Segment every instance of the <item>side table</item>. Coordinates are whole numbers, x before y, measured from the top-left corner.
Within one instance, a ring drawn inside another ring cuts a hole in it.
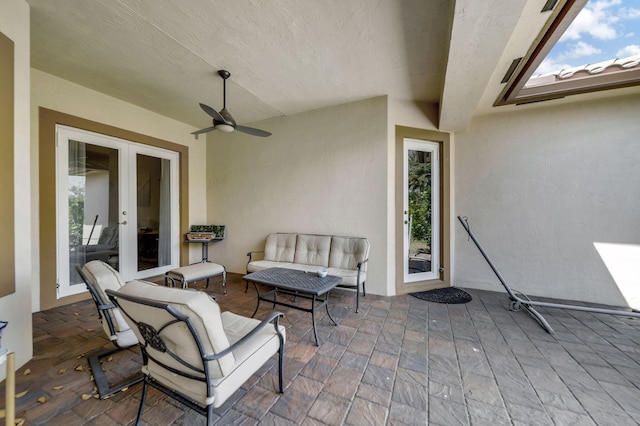
[[[15,353],[6,349],[0,349],[0,365],[6,362],[5,400],[6,409],[5,426],[15,426]]]

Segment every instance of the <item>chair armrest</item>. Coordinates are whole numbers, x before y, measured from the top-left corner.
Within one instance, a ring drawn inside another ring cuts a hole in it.
[[[112,303],[108,304],[100,304],[97,306],[100,311],[102,311],[116,308],[117,307],[113,304]]]
[[[368,258],[360,262],[358,262],[357,266],[358,270],[361,270],[361,266],[362,267],[364,263],[368,262]]]
[[[203,358],[208,361],[217,359],[225,356],[232,352],[244,344],[254,335],[259,331],[268,325],[273,321],[276,332],[281,340],[283,338],[278,328],[278,322],[280,317],[284,317],[283,313],[276,311],[273,312],[265,319],[247,334],[234,344],[230,346],[224,350],[218,353],[214,354],[207,355]]]

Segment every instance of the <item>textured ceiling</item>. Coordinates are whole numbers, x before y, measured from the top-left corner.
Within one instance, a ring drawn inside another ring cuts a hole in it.
[[[211,122],[198,106],[201,101],[219,110],[222,106],[222,81],[215,71],[226,68],[232,74],[227,86],[227,106],[239,124],[384,95],[407,100],[439,103],[443,87],[453,2],[445,0],[325,0],[321,1],[253,0],[224,1],[218,0],[56,0],[27,0],[31,7],[31,59],[33,67],[197,127],[207,127]]]

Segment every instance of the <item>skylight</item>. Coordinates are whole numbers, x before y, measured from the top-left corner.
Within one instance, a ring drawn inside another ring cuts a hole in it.
[[[574,94],[640,85],[640,0],[558,0],[547,24],[525,56],[514,60],[502,83],[508,83],[495,105],[528,103],[559,98]],[[545,14],[548,9],[540,12]]]
[[[557,75],[577,68],[580,69],[599,64],[601,69],[614,60],[623,61],[628,58],[636,60],[630,62],[636,62],[640,60],[640,3],[636,0],[589,0],[534,73],[532,78],[552,74]]]

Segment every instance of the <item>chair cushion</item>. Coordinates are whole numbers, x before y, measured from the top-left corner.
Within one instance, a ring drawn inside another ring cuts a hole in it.
[[[282,262],[294,262],[294,256],[296,245],[297,234],[293,233],[272,233],[267,236],[265,244],[265,249],[264,260]]]
[[[248,343],[242,345],[233,352],[236,361],[236,365],[233,372],[223,378],[213,380],[214,390],[214,407],[219,407],[269,359],[279,350],[279,339],[273,325],[267,325],[252,337]],[[259,320],[238,315],[228,311],[222,313],[224,327],[231,344],[235,343],[259,324]],[[286,328],[282,325],[277,326],[286,341]]]
[[[337,286],[355,286],[366,281],[366,272],[361,271],[360,278],[360,282],[358,284],[357,280],[358,279],[357,270],[337,268],[333,268],[329,267],[327,270],[328,275],[337,276],[342,278],[342,281]]]
[[[99,304],[106,304],[110,303],[105,291],[108,290],[119,291],[121,287],[125,284],[119,273],[109,265],[99,260],[95,260],[84,264],[82,270],[89,283],[98,293],[102,300],[98,301]],[[122,316],[118,309],[114,308],[102,312],[109,316],[116,331],[116,335],[111,335],[107,322],[102,318],[102,325],[105,332],[119,346],[124,347],[131,346],[138,343],[129,326]]]
[[[301,264],[321,266],[327,267],[329,263],[329,252],[331,245],[331,236],[323,235],[298,234],[295,251],[294,259],[294,263]]]
[[[369,242],[366,238],[350,237],[338,237],[334,236],[331,240],[331,249],[329,259],[329,267],[333,268],[357,270],[357,265],[358,263],[368,259],[370,246]],[[367,263],[364,263],[363,267],[363,271],[366,271]]]
[[[202,340],[204,353],[215,354],[229,347],[229,341],[226,336],[221,318],[219,305],[205,293],[200,291],[161,286],[137,280],[133,280],[124,285],[118,292],[127,295],[169,303],[181,313],[190,317],[196,331]],[[167,327],[163,335],[167,340],[167,344],[176,355],[193,365],[202,365],[199,351],[192,338],[190,333],[181,326]],[[136,315],[140,318],[144,318],[144,322],[159,329],[170,317],[166,311],[150,307],[135,305]],[[233,354],[229,354],[216,361],[208,363],[211,377],[217,378],[229,373],[233,370],[235,362]],[[182,371],[189,371],[166,353],[157,352],[153,354],[161,361]],[[166,374],[165,370],[150,362],[148,366],[152,373],[155,371],[159,374]],[[139,331],[135,325],[131,324],[133,330],[139,339],[143,341]],[[126,300],[120,299],[122,306],[126,306]]]
[[[256,261],[251,261],[247,266],[247,272],[254,272],[269,268],[277,267],[284,268],[294,269],[298,266],[296,264],[288,262],[281,262],[265,260],[260,260]]]
[[[167,272],[168,275],[171,275],[176,277],[182,281],[188,283],[223,274],[225,272],[225,268],[221,265],[210,262],[202,262],[174,269]]]

